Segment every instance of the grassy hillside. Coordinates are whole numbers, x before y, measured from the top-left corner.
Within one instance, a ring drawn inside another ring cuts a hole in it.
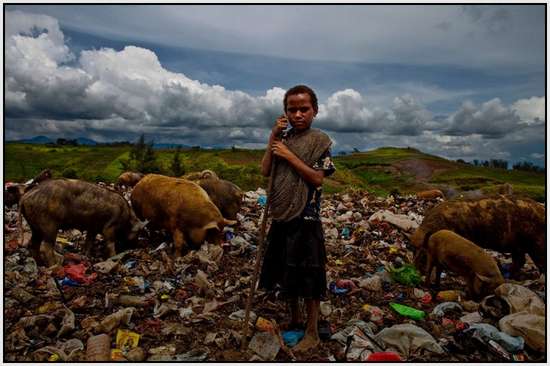
[[[403,194],[415,192],[433,187],[450,187],[460,190],[482,189],[489,192],[502,183],[510,183],[516,192],[526,194],[540,201],[545,200],[545,174],[479,167],[449,161],[439,157],[425,154],[415,149],[407,148],[381,148],[368,152],[334,157],[337,172],[325,181],[325,192],[337,192],[349,188],[365,189],[382,196],[396,190]],[[60,177],[66,169],[73,168],[79,178],[91,181],[101,181],[114,182],[122,170],[119,160],[128,158],[129,147],[82,146],[76,147],[52,147],[41,145],[6,143],[4,147],[4,176],[6,181],[24,181],[31,178],[45,168],[51,168],[55,177]],[[181,155],[186,172],[208,169],[214,170],[221,177],[235,183],[247,191],[267,184],[267,180],[260,175],[259,164],[264,150],[227,150],[182,150]],[[169,166],[176,150],[157,150],[157,156],[163,174],[171,175]]]

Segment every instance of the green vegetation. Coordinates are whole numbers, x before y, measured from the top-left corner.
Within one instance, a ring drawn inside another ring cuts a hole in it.
[[[509,170],[477,166],[449,161],[439,157],[425,154],[415,149],[407,148],[380,148],[372,151],[341,156],[335,156],[336,173],[325,180],[324,187],[326,193],[339,192],[348,189],[364,189],[381,196],[386,195],[395,190],[403,194],[416,192],[427,188],[449,186],[459,190],[481,189],[486,192],[494,192],[499,184],[510,183],[515,191],[541,201],[545,201],[545,174],[531,171]],[[50,146],[14,143],[5,143],[5,181],[25,181],[33,177],[45,168],[50,168],[55,176],[74,175],[83,180],[114,182],[123,171],[124,162],[131,160],[131,146]],[[221,178],[230,180],[245,190],[252,190],[262,186],[267,186],[267,179],[261,175],[259,166],[264,150],[247,150],[232,148],[230,149],[167,149],[154,151],[155,166],[162,175],[179,176],[186,173],[208,169],[215,171]]]

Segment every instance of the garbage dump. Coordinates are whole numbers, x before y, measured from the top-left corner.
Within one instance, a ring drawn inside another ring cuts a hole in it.
[[[529,258],[519,274],[478,303],[465,296],[466,283],[462,277],[443,271],[439,288],[424,286],[421,269],[414,267],[414,251],[408,237],[429,210],[440,202],[441,198],[419,199],[414,196],[381,198],[363,191],[351,190],[339,194],[325,195],[321,212],[327,251],[327,296],[321,301],[319,330],[322,344],[306,354],[293,353],[292,348],[304,336],[304,329],[290,324],[287,306],[278,293],[268,293],[258,290],[253,300],[248,347],[241,350],[244,311],[254,268],[261,215],[266,203],[265,190],[244,193],[242,210],[237,214],[238,224],[226,229],[222,245],[207,244],[174,257],[171,234],[149,228],[140,235],[138,247],[120,252],[110,258],[104,256],[105,239],[98,234],[89,257],[82,251],[87,234],[76,230],[59,231],[55,246],[62,263],[48,268],[37,265],[26,245],[30,237],[30,228],[23,222],[23,233],[18,232],[17,205],[4,209],[4,360],[9,362],[150,361],[267,361],[290,362],[356,361],[478,362],[523,361],[539,362],[545,360],[545,277]],[[491,251],[503,274],[513,261],[509,254]],[[128,200],[130,188],[123,194]]]

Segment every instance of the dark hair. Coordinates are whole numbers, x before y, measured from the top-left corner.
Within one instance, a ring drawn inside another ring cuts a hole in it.
[[[308,94],[310,97],[311,103],[313,108],[315,112],[318,112],[318,102],[317,97],[315,93],[312,89],[305,85],[297,85],[287,90],[284,96],[284,109],[286,113],[287,105],[287,99],[289,95],[304,94]]]

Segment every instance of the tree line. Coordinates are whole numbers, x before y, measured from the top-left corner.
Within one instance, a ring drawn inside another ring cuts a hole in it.
[[[472,165],[478,167],[483,167],[503,169],[508,169],[509,163],[507,160],[499,159],[481,160],[475,159],[470,162],[465,161],[462,159],[458,159],[457,162]],[[514,170],[529,171],[534,172],[541,173],[545,172],[545,168],[536,165],[530,162],[526,161],[522,161],[512,165],[512,169]]]

